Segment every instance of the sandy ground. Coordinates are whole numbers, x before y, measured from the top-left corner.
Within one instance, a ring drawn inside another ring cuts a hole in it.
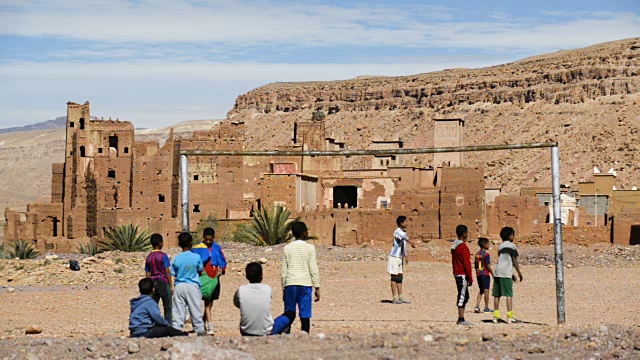
[[[622,331],[638,331],[640,322],[640,304],[637,300],[640,283],[640,266],[608,267],[583,266],[566,270],[567,327],[556,326],[555,287],[554,269],[546,266],[524,266],[524,281],[515,285],[515,311],[522,324],[490,324],[491,315],[475,314],[471,311],[478,291],[474,286],[466,317],[475,325],[469,330],[455,325],[455,285],[448,263],[411,262],[406,270],[405,293],[414,303],[405,305],[389,305],[390,293],[384,260],[321,262],[322,300],[314,305],[311,337],[337,341],[335,346],[358,339],[365,343],[374,335],[384,340],[385,334],[406,334],[409,339],[420,339],[425,333],[445,339],[460,334],[476,340],[484,334],[497,334],[501,337],[537,334],[557,334],[577,328],[598,329],[604,324],[621,327]],[[128,336],[129,299],[137,295],[134,287],[81,286],[17,286],[12,294],[0,289],[0,357],[17,358],[27,355],[36,339],[67,338],[53,343],[68,347],[72,338],[79,338],[80,343],[105,338],[109,341],[131,341],[118,338]],[[223,276],[221,300],[213,304],[217,339],[238,339],[239,313],[232,303],[233,292],[247,280],[235,273]],[[246,340],[229,340],[231,344],[247,351],[257,358],[269,358],[299,337],[299,322],[295,322],[292,336],[252,343],[255,347],[245,344]],[[272,308],[274,316],[281,312],[283,305],[280,297],[279,266],[265,266],[265,282],[275,290]],[[38,335],[23,335],[28,324],[38,324],[44,331]],[[385,352],[373,352],[374,359]],[[407,352],[399,358],[413,356]],[[388,341],[398,340],[394,335]],[[457,346],[454,340],[451,350]]]

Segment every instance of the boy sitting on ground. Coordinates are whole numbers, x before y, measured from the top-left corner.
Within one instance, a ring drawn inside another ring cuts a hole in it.
[[[250,283],[239,287],[234,296],[234,305],[240,309],[241,316],[240,325],[240,331],[243,336],[261,336],[271,334],[273,326],[273,320],[270,311],[272,292],[271,286],[261,283],[263,277],[262,266],[257,262],[252,262],[247,265],[245,269],[246,277]]]
[[[152,297],[155,291],[153,281],[149,278],[145,278],[139,281],[138,287],[141,295],[138,297],[130,300],[131,312],[129,322],[130,337],[141,337],[152,338],[172,336],[186,336],[187,334],[170,326],[166,319],[162,316],[158,305]]]

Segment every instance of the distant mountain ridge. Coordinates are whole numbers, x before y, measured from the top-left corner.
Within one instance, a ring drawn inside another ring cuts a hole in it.
[[[31,131],[34,130],[39,130],[60,129],[65,128],[66,124],[66,116],[62,116],[54,119],[34,124],[17,127],[6,128],[0,129],[0,134]]]

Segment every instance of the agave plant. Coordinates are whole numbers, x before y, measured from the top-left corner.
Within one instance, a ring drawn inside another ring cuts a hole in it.
[[[113,251],[117,250],[125,252],[137,252],[148,251],[151,249],[150,240],[150,233],[146,230],[140,231],[138,225],[129,224],[115,227],[109,227],[105,232],[105,237],[111,241],[99,241],[100,250]]]
[[[39,251],[35,249],[29,241],[23,240],[19,240],[12,243],[12,247],[6,253],[6,257],[9,258],[30,259],[34,259],[40,255]]]
[[[93,241],[91,241],[87,243],[80,243],[80,244],[77,249],[79,253],[88,255],[92,256],[97,254],[99,251],[97,244]]]
[[[269,246],[279,244],[286,242],[292,238],[291,229],[292,224],[300,220],[300,216],[292,220],[289,220],[290,212],[279,205],[273,212],[266,209],[259,210],[253,212],[251,222],[248,224],[239,225],[234,237],[235,241],[249,243],[260,246]]]

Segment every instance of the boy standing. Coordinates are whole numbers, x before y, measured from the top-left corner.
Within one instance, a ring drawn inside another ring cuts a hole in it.
[[[305,222],[294,222],[291,230],[295,240],[284,247],[281,275],[282,279],[284,306],[284,314],[275,319],[272,334],[279,334],[288,330],[296,317],[296,305],[299,310],[302,331],[310,333],[310,319],[312,315],[312,289],[315,289],[315,301],[320,301],[320,281],[315,246],[306,242],[308,235],[308,230]]]
[[[199,277],[203,270],[203,265],[199,255],[191,252],[192,246],[192,237],[190,233],[182,232],[178,237],[179,246],[182,248],[182,252],[176,256],[172,264],[171,272],[175,279],[175,285],[172,327],[182,331],[186,316],[186,308],[188,307],[190,312],[192,324],[198,336],[205,336],[204,325],[202,318],[202,304]]]
[[[393,238],[394,236],[393,246],[388,259],[387,272],[391,275],[391,280],[390,284],[393,298],[392,303],[394,304],[411,303],[409,300],[405,299],[402,293],[403,271],[403,260],[407,265],[409,261],[407,245],[408,242],[415,249],[415,244],[410,241],[407,235],[406,228],[406,216],[399,216],[396,221],[398,228],[394,231]]]
[[[131,312],[129,322],[130,337],[141,337],[152,338],[172,336],[187,336],[187,334],[170,326],[167,320],[161,316],[159,306],[152,297],[154,293],[154,282],[149,278],[145,278],[139,281],[138,287],[141,295],[137,298],[131,299],[130,304]]]
[[[168,323],[172,323],[172,302],[173,286],[169,259],[166,253],[162,252],[163,244],[163,237],[156,233],[151,236],[150,241],[153,249],[146,258],[145,267],[146,277],[153,281],[154,289],[153,297],[156,302],[162,299],[164,311],[164,317]]]
[[[485,304],[484,313],[490,313],[493,311],[488,306],[489,302],[490,276],[495,276],[491,267],[490,255],[487,251],[489,247],[489,240],[486,238],[479,238],[478,243],[480,250],[476,253],[474,262],[477,280],[479,288],[479,292],[474,310],[475,313],[481,313],[480,304],[481,300],[484,294],[484,300]]]
[[[274,322],[272,318],[270,310],[272,294],[271,286],[261,283],[263,276],[261,263],[253,262],[247,265],[245,269],[245,273],[249,284],[243,285],[239,287],[234,296],[234,305],[240,309],[241,316],[240,325],[240,331],[242,336],[262,336],[271,334]]]
[[[513,228],[509,227],[505,227],[501,230],[500,235],[503,241],[498,250],[499,256],[495,271],[493,292],[494,300],[494,317],[493,322],[497,323],[501,321],[499,307],[500,297],[506,297],[507,311],[507,323],[515,323],[518,321],[514,318],[513,307],[513,281],[517,279],[513,272],[514,266],[521,281],[524,280],[517,261],[518,253],[517,249],[513,242],[515,239],[515,232]]]
[[[473,279],[471,270],[470,251],[466,243],[468,236],[468,228],[464,225],[458,225],[456,228],[456,234],[458,239],[454,241],[451,249],[453,273],[455,278],[458,293],[457,298],[456,305],[458,309],[458,317],[457,324],[467,326],[473,325],[465,320],[464,315],[465,307],[469,299],[469,293],[468,289],[473,283]]]
[[[227,264],[226,259],[219,245],[214,241],[215,237],[215,231],[212,227],[204,228],[203,235],[203,243],[199,244],[193,248],[193,252],[199,254],[204,266],[204,273],[200,276],[201,286],[201,291],[205,302],[203,319],[207,335],[214,335],[214,328],[212,316],[212,309],[213,301],[218,300],[220,295],[220,276],[225,274]]]

